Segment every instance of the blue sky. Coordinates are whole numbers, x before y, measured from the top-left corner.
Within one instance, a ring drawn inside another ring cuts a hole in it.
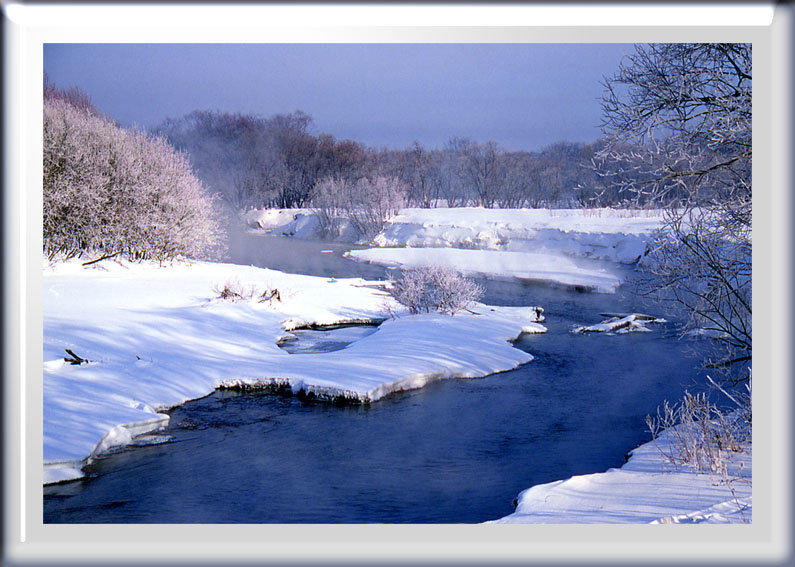
[[[350,138],[375,147],[405,148],[415,139],[430,147],[441,147],[452,136],[469,137],[479,141],[494,140],[511,150],[534,150],[560,140],[590,142],[599,137],[601,79],[615,72],[622,57],[634,50],[630,44],[49,44],[44,46],[44,71],[60,87],[80,86],[101,110],[125,126],[152,127],[167,117],[177,117],[197,109],[250,113],[264,116],[301,110],[314,117],[314,133],[328,132],[341,139]]]

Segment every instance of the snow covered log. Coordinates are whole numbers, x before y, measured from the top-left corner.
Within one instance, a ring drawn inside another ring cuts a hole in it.
[[[665,319],[650,316],[642,314],[633,313],[625,316],[614,316],[600,323],[588,326],[577,326],[571,331],[574,333],[588,333],[593,332],[616,333],[620,334],[630,332],[651,332],[646,325],[649,323],[666,323]]]

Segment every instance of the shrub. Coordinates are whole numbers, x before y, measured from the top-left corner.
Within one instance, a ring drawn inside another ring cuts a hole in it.
[[[275,288],[266,288],[262,290],[254,285],[245,286],[237,279],[230,279],[222,285],[215,285],[212,289],[218,296],[217,298],[222,301],[234,302],[242,302],[251,300],[257,298],[258,303],[277,301],[281,301],[281,296],[279,290]]]
[[[86,109],[76,107],[67,100],[55,97],[44,102],[43,209],[44,251],[50,259],[57,257],[71,258],[89,253],[105,256],[122,254],[133,260],[167,260],[179,257],[206,257],[218,251],[222,237],[219,221],[213,207],[213,199],[206,195],[201,184],[192,172],[188,160],[161,139],[152,137],[142,132],[126,130]]]
[[[452,269],[434,266],[425,266],[408,270],[404,270],[400,279],[393,282],[390,291],[390,295],[413,314],[437,312],[448,313],[452,315],[459,311],[467,309],[482,297],[485,291],[483,287]]]

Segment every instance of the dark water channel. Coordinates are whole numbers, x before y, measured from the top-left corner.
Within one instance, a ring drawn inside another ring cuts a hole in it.
[[[473,380],[448,380],[360,407],[305,403],[294,397],[252,393],[220,392],[173,410],[167,432],[169,443],[134,448],[102,458],[87,469],[91,478],[45,488],[44,522],[111,523],[472,523],[498,518],[512,512],[514,497],[531,485],[620,466],[628,450],[649,439],[643,419],[666,398],[673,400],[701,381],[696,359],[686,354],[699,343],[677,339],[675,323],[652,326],[652,333],[573,335],[572,325],[601,321],[600,312],[651,311],[650,307],[624,291],[611,295],[579,293],[513,283],[487,282],[486,302],[507,305],[543,305],[548,334],[523,336],[515,345],[536,356],[533,361],[513,371]],[[296,357],[307,344],[333,350],[356,338],[355,332],[343,329],[293,344]],[[343,259],[339,250],[315,258],[326,275],[355,275],[360,266]]]

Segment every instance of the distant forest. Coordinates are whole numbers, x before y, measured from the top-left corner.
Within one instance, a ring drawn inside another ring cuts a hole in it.
[[[593,144],[556,142],[536,152],[505,150],[496,141],[479,142],[466,138],[452,138],[442,149],[428,148],[417,142],[402,150],[368,147],[353,140],[339,140],[330,134],[312,134],[312,116],[300,111],[268,117],[208,111],[195,111],[179,118],[166,120],[152,131],[176,148],[187,153],[195,172],[211,193],[218,193],[233,210],[269,207],[313,207],[320,196],[318,190],[332,182],[355,186],[363,180],[387,179],[395,181],[405,194],[405,205],[414,207],[473,206],[512,208],[531,207],[591,207],[628,205],[631,195],[623,191],[619,170],[611,171],[599,156],[605,144],[600,141]]]

